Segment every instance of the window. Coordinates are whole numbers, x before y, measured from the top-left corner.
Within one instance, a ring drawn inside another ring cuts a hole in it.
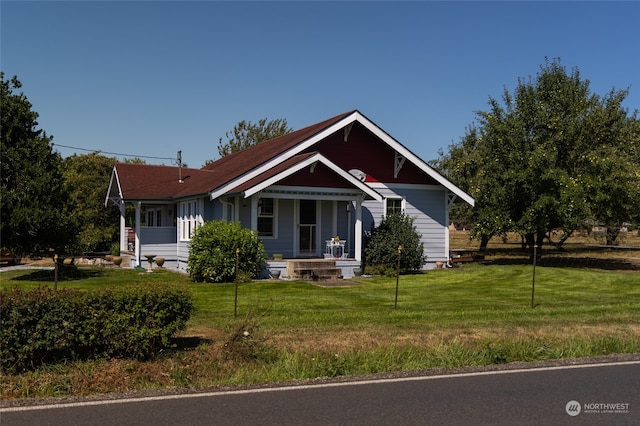
[[[273,198],[261,198],[258,200],[257,225],[258,235],[262,237],[275,237],[275,204]]]
[[[180,203],[180,208],[179,212],[180,216],[180,240],[190,240],[197,227],[201,225],[204,221],[201,212],[201,200],[184,202]]]
[[[386,214],[387,216],[398,213],[402,213],[404,210],[404,199],[400,198],[389,198],[387,199],[386,200]]]
[[[149,209],[147,211],[146,226],[153,227],[157,227],[162,226],[162,210],[160,209]]]
[[[157,207],[143,206],[142,213],[141,221],[141,225],[147,227],[157,227],[162,226],[163,211],[162,207]]]

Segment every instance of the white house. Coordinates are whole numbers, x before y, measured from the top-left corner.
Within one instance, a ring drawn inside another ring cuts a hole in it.
[[[363,232],[379,222],[384,215],[401,210],[415,219],[415,225],[422,238],[428,259],[424,269],[431,269],[437,260],[447,260],[449,252],[448,206],[456,200],[473,205],[475,201],[356,109],[222,158],[200,169],[138,164],[116,164],[113,170],[106,201],[121,206],[121,247],[131,251],[132,265],[146,264],[145,253],[165,257],[167,267],[186,270],[190,240],[194,230],[208,219],[236,221],[258,233],[269,255],[282,254],[284,261],[270,261],[270,269],[283,269],[287,259],[336,257],[345,278],[361,263]],[[126,205],[134,212],[128,222]]]

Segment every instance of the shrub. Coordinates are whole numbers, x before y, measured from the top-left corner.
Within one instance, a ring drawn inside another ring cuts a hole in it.
[[[193,280],[199,282],[231,282],[235,280],[236,257],[236,249],[239,249],[239,271],[254,277],[258,276],[263,269],[267,258],[262,241],[258,238],[257,233],[242,227],[239,223],[223,221],[210,221],[197,229],[191,243],[191,247],[188,262],[188,272]]]
[[[371,230],[365,234],[364,245],[364,259],[367,273],[393,273],[397,270],[398,247],[402,245],[402,252],[400,258],[400,272],[405,273],[421,270],[426,260],[424,253],[424,247],[420,240],[421,236],[413,224],[415,219],[407,216],[403,213],[396,213],[383,218],[378,227],[372,226]]]
[[[43,289],[27,291],[16,290],[0,292],[0,367],[5,372],[17,372],[32,369],[42,364],[65,360],[113,357],[126,357],[145,359],[157,354],[159,350],[170,346],[170,337],[177,332],[184,329],[193,309],[192,296],[186,291],[173,286],[147,285],[89,292]]]

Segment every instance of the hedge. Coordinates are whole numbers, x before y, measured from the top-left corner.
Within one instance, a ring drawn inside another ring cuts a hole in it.
[[[157,354],[159,350],[171,346],[170,336],[185,328],[193,309],[192,295],[184,289],[170,285],[148,285],[130,286],[115,289],[87,291],[39,289],[27,291],[17,289],[0,291],[0,367],[3,372],[12,373],[33,369],[43,364],[68,360],[116,357],[147,359]]]

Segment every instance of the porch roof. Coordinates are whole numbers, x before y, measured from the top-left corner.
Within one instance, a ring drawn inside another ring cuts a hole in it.
[[[312,175],[319,163],[323,166],[338,179],[343,182],[342,187],[355,189],[358,192],[364,194],[365,198],[382,201],[382,195],[358,179],[350,173],[346,172],[318,152],[310,152],[294,156],[261,174],[238,186],[229,191],[229,193],[241,193],[245,199],[265,189],[281,182],[287,178],[307,170]],[[313,190],[319,193],[329,191],[335,193],[336,188],[332,188],[333,185],[326,185],[326,189],[321,189],[323,185],[316,185],[324,181],[323,177],[319,176]],[[299,186],[305,186],[304,181]]]

